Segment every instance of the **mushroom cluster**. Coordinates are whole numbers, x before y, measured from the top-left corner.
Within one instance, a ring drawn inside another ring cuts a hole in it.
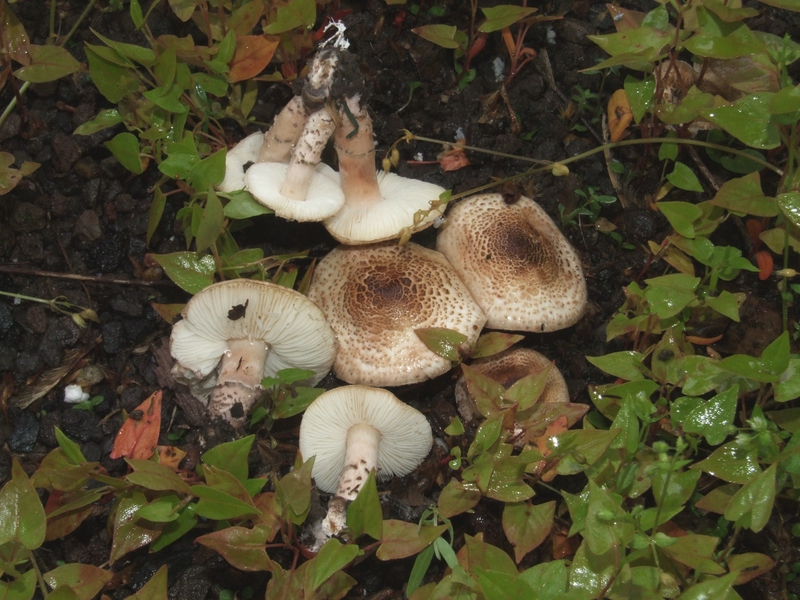
[[[210,410],[239,425],[261,392],[260,379],[287,367],[307,368],[316,373],[308,383],[315,384],[332,368],[338,378],[350,384],[324,393],[307,408],[300,429],[300,452],[305,460],[316,456],[312,474],[320,490],[333,495],[317,538],[319,546],[346,526],[346,505],[356,498],[371,470],[381,477],[407,474],[421,463],[432,446],[431,430],[426,417],[378,386],[401,386],[437,377],[452,368],[452,364],[429,349],[415,333],[420,328],[448,328],[462,333],[471,347],[484,328],[539,332],[568,328],[582,316],[588,297],[578,255],[542,208],[528,197],[507,204],[501,194],[482,194],[464,200],[450,210],[438,235],[435,250],[396,241],[408,228],[421,229],[443,216],[437,202],[443,187],[376,171],[374,132],[354,57],[338,50],[322,50],[315,57],[301,92],[278,114],[268,133],[248,136],[228,153],[222,191],[245,189],[284,219],[321,222],[341,245],[318,262],[306,298],[296,292],[271,284],[241,279],[215,284],[198,293],[187,305],[170,339],[176,375],[189,382],[197,396],[210,396]],[[472,367],[507,387],[519,377],[547,368],[551,361],[527,348],[474,362]],[[565,381],[556,368],[551,369],[541,402],[568,403]],[[459,407],[466,420],[477,414],[462,379],[455,389]],[[338,173],[320,161],[330,137],[338,158]]]

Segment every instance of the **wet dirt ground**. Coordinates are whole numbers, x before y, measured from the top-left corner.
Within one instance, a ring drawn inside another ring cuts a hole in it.
[[[112,128],[86,137],[71,133],[108,104],[83,72],[54,83],[34,85],[0,131],[0,146],[20,162],[35,161],[43,166],[0,200],[0,290],[43,299],[63,298],[95,311],[100,321],[81,329],[72,319],[37,303],[0,298],[0,399],[4,410],[0,424],[0,484],[10,476],[11,457],[17,457],[29,473],[55,444],[54,425],[79,444],[85,456],[119,475],[125,472],[125,463],[108,456],[123,417],[156,389],[164,389],[162,442],[171,434],[195,464],[202,450],[231,434],[206,426],[201,408],[168,378],[169,358],[164,350],[170,329],[150,304],[185,302],[188,296],[158,271],[146,255],[184,250],[184,237],[175,216],[186,198],[172,194],[149,247],[144,243],[156,169],[132,177],[102,144],[120,131]],[[373,91],[369,102],[380,158],[406,128],[417,135],[451,141],[461,137],[470,145],[535,159],[559,160],[598,146],[601,115],[609,94],[623,85],[620,76],[579,73],[605,56],[586,36],[613,29],[603,3],[586,1],[539,3],[541,13],[563,18],[532,26],[525,43],[539,53],[508,85],[508,103],[497,94],[507,70],[507,56],[500,36],[490,36],[486,48],[474,59],[475,80],[459,90],[451,52],[413,35],[411,28],[438,21],[469,28],[469,2],[440,2],[446,14],[438,19],[426,14],[427,2],[416,17],[404,7],[372,0],[339,4],[338,9],[354,9],[343,17],[353,53],[361,57],[361,72]],[[654,152],[637,148],[618,149],[613,156],[626,166],[626,209],[618,202],[604,207],[601,215],[622,236],[622,245],[589,223],[571,223],[562,229],[580,254],[589,289],[589,308],[578,324],[561,332],[527,336],[523,343],[554,359],[567,381],[572,401],[588,403],[587,384],[606,380],[584,357],[624,349],[619,342],[606,342],[604,326],[623,301],[622,286],[650,272],[643,243],[664,239],[669,225],[647,206],[661,172]],[[121,575],[111,598],[123,598],[139,587],[162,564],[170,564],[170,598],[185,599],[219,598],[219,590],[251,588],[261,595],[268,575],[239,573],[214,552],[193,544],[191,535],[156,555],[136,551],[114,565]],[[399,174],[431,181],[457,193],[524,171],[525,162],[468,151],[469,166],[445,173],[438,164],[410,165],[407,161],[435,161],[442,148],[427,142],[400,143]],[[573,165],[569,176],[524,178],[502,190],[532,196],[559,223],[559,204],[568,213],[582,201],[576,189],[614,195],[602,153]],[[781,330],[776,287],[752,276],[736,284],[750,293],[740,326],[730,329],[723,352],[758,352]],[[261,246],[267,255],[310,248],[312,256],[322,256],[336,244],[321,225],[288,223],[266,215],[236,237],[241,247]],[[385,515],[415,522],[446,481],[440,465],[447,452],[435,446],[435,452],[413,475],[385,486]],[[42,559],[49,569],[59,561],[103,564],[108,558],[107,506],[66,540],[48,543]],[[380,565],[368,559],[349,572],[359,582],[349,597],[399,598],[414,559]],[[456,413],[453,391],[455,375],[393,391],[425,412],[438,436]],[[264,430],[251,456],[252,473],[285,472],[292,463],[299,418],[275,423],[276,450],[271,448]],[[94,11],[69,44],[73,55],[84,63],[83,42],[96,43],[90,27],[113,39],[140,43],[125,13]],[[487,542],[508,548],[500,522],[500,504],[484,500],[472,514],[455,519],[456,535],[483,531]],[[261,83],[254,116],[265,124],[292,96],[288,85]],[[91,395],[104,398],[92,411],[76,411],[62,401],[65,383],[92,375]],[[13,4],[33,43],[43,43],[49,29],[39,1]],[[155,35],[183,28],[163,1],[151,16]],[[58,3],[63,30],[71,27],[84,4],[70,0]],[[750,540],[757,550],[773,555],[777,547],[794,552],[776,532],[765,541]],[[740,232],[733,227],[720,231],[728,243],[747,248]],[[599,95],[580,107],[568,101],[582,89]],[[550,559],[544,546],[527,557],[524,564]],[[765,20],[763,27],[780,36],[787,23]],[[232,142],[251,133],[227,122]],[[431,247],[436,232],[429,230],[413,238]],[[13,94],[7,85],[0,96],[0,105],[6,106]],[[329,388],[340,384],[330,375],[321,385]]]

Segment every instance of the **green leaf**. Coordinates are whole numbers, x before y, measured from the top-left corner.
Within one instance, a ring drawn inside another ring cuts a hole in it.
[[[505,350],[523,339],[524,335],[513,334],[501,332],[489,332],[480,336],[473,347],[470,356],[473,359],[481,358],[497,354]]]
[[[213,190],[209,190],[196,236],[196,248],[199,253],[213,246],[222,232],[224,216],[222,204],[216,195]]]
[[[157,523],[169,523],[178,519],[180,513],[176,508],[181,502],[180,498],[174,494],[168,494],[157,498],[145,506],[138,510],[136,514],[138,518]]]
[[[555,500],[534,506],[528,503],[506,504],[502,515],[502,525],[507,538],[514,548],[515,561],[519,564],[525,555],[546,540],[552,528],[555,512]]]
[[[589,362],[603,371],[613,376],[628,380],[639,380],[644,378],[643,372],[644,368],[642,362],[644,357],[641,353],[633,351],[622,351],[607,354],[603,356],[593,357],[587,356],[586,358]]]
[[[44,541],[46,528],[46,519],[43,506],[31,482],[17,460],[12,458],[11,480],[6,483],[0,491],[0,546],[11,541],[17,542],[27,549],[32,550],[39,548]]]
[[[754,450],[743,447],[734,441],[717,448],[708,458],[693,464],[690,468],[702,470],[727,482],[745,484],[761,471],[758,465]]]
[[[187,113],[189,108],[182,99],[183,91],[178,85],[172,84],[166,84],[153,89],[145,91],[142,95],[159,107],[171,113],[180,114]]]
[[[693,223],[702,216],[702,210],[695,205],[687,202],[679,201],[673,202],[658,202],[657,205],[659,211],[665,216],[677,233],[687,238],[695,238],[695,233]]]
[[[421,551],[429,545],[447,529],[448,525],[430,526],[420,526],[416,524],[395,520],[385,520],[383,524],[383,534],[376,555],[379,560],[390,560],[409,557]]]
[[[533,590],[527,582],[517,576],[498,571],[485,570],[478,568],[474,570],[486,600],[519,600],[522,598],[533,598]]]
[[[685,432],[703,435],[708,443],[713,446],[721,444],[728,435],[728,429],[734,420],[739,392],[739,386],[735,385],[707,401],[703,401],[682,420],[682,427]]]
[[[704,110],[711,109],[714,105],[714,97],[711,93],[701,92],[696,86],[692,86],[682,100],[680,104],[664,103],[656,105],[653,110],[654,114],[662,121],[668,124],[675,125],[690,122],[694,120],[703,113]]]
[[[121,101],[126,95],[134,93],[139,89],[140,84],[133,70],[109,60],[106,52],[116,54],[111,49],[85,44],[84,47],[89,64],[89,72],[93,83],[104,97],[110,102],[115,104]]]
[[[191,494],[191,489],[188,484],[184,481],[171,469],[161,464],[149,460],[125,459],[128,464],[134,469],[134,472],[128,474],[125,479],[131,483],[138,485],[147,489],[158,491],[174,491],[178,493],[187,494]]]
[[[547,445],[551,451],[550,458],[554,459],[558,458],[557,473],[563,475],[579,473],[595,463],[606,451],[620,432],[614,429],[606,431],[589,429],[564,432],[548,440]]]
[[[689,191],[704,192],[703,188],[694,172],[682,162],[675,162],[673,171],[667,175],[667,180],[677,188]]]
[[[413,598],[413,594],[419,587],[427,572],[434,555],[434,546],[430,545],[418,554],[408,578],[405,592],[407,598]]]
[[[510,5],[499,5],[491,8],[480,8],[487,20],[479,26],[478,31],[485,33],[489,33],[503,29],[531,15],[538,10],[537,8],[525,7]]]
[[[152,204],[148,216],[148,224],[146,238],[146,244],[150,245],[150,241],[158,226],[163,215],[163,212],[166,205],[166,197],[161,190],[161,186],[157,186],[155,190]]]
[[[117,135],[112,139],[104,144],[124,167],[135,174],[141,174],[144,170],[139,151],[139,141],[132,133],[124,132]]]
[[[383,528],[382,510],[376,483],[374,470],[372,469],[357,496],[347,507],[347,525],[354,540],[365,533],[374,539],[381,540]]]
[[[64,451],[64,454],[71,464],[75,465],[79,465],[87,462],[79,446],[71,440],[56,426],[54,429],[55,436],[60,448]]]
[[[590,479],[589,484],[589,498],[584,535],[591,551],[595,554],[601,555],[615,547],[623,547],[633,539],[635,531],[634,526],[629,516],[619,504],[606,492]]]
[[[665,553],[674,560],[704,573],[717,575],[725,572],[724,568],[714,561],[714,553],[719,540],[715,537],[705,535],[690,534],[677,538],[677,542],[667,547],[661,548],[660,551]],[[709,600],[716,596],[708,596]]]
[[[353,544],[343,545],[337,539],[330,539],[322,546],[317,555],[308,564],[306,576],[306,581],[311,581],[311,590],[316,590],[321,587],[323,583],[336,573],[349,564],[361,551],[359,547]]]
[[[203,463],[224,471],[228,472],[241,482],[247,481],[249,471],[248,462],[248,457],[253,443],[255,439],[255,435],[250,435],[231,442],[219,444],[204,453],[201,458]]]
[[[185,22],[190,19],[198,4],[197,0],[169,0],[169,4],[172,10],[181,21]]]
[[[666,49],[672,43],[673,34],[667,30],[643,26],[633,29],[605,35],[591,35],[587,37],[597,44],[612,57],[631,54],[638,55],[642,60],[654,59]]]
[[[35,569],[30,569],[17,578],[9,582],[4,581],[0,581],[0,597],[4,600],[31,600],[36,592],[37,577]]]
[[[667,319],[676,315],[696,300],[695,290],[701,279],[684,274],[679,273],[645,280],[648,285],[644,292],[645,297],[650,305],[652,312],[658,315],[659,319]]]
[[[223,520],[257,514],[258,510],[251,505],[231,495],[208,486],[200,485],[191,486],[192,493],[200,499],[195,510],[196,514],[199,516],[215,520]]]
[[[767,523],[771,514],[775,500],[777,463],[773,463],[767,470],[755,476],[744,484],[734,495],[725,513],[725,518],[756,533],[762,530]]]
[[[453,25],[435,24],[437,25],[426,25],[411,29],[413,32],[426,40],[444,48],[451,49],[458,49],[465,53],[468,39],[464,32],[460,31]]]
[[[57,588],[63,586],[69,586],[80,600],[92,600],[113,577],[113,573],[95,566],[76,563],[61,565],[53,570],[43,574],[44,581],[52,588]]]
[[[224,179],[226,150],[227,149],[223,148],[193,165],[187,177],[187,179],[194,188],[196,192],[201,192],[207,190],[211,191],[212,186],[219,184]]]
[[[157,552],[179,539],[194,528],[197,523],[198,519],[195,514],[196,503],[190,503],[179,514],[177,519],[166,524],[163,528],[160,536],[151,544],[150,548],[151,552]]]
[[[256,201],[249,192],[242,190],[227,193],[221,193],[220,195],[229,199],[229,201],[224,208],[224,215],[229,218],[236,219],[245,219],[256,216],[275,213],[272,210]]]
[[[454,330],[440,327],[430,327],[426,328],[415,329],[415,333],[428,349],[444,359],[456,362],[461,359],[461,353],[459,350],[468,339],[466,335]]]
[[[315,456],[303,463],[301,467],[297,467],[275,483],[278,499],[289,521],[298,525],[304,522],[310,507],[312,482],[311,477]]]
[[[766,347],[761,354],[761,363],[764,369],[771,374],[778,375],[782,374],[789,367],[790,353],[789,331],[785,331]]]
[[[28,50],[31,60],[31,64],[16,70],[14,74],[18,79],[32,83],[44,83],[56,80],[79,70],[80,64],[64,47],[52,45],[41,45],[28,44]]]
[[[780,144],[779,124],[773,119],[769,109],[769,103],[774,93],[768,92],[761,93],[744,97],[729,104],[707,109],[702,113],[704,117],[744,143],[755,148],[766,149],[777,148]]]
[[[629,101],[635,122],[638,124],[648,111],[652,109],[653,105],[653,100],[656,87],[656,82],[654,76],[649,76],[640,81],[630,76],[626,76],[624,84],[624,89]],[[677,156],[677,144],[663,144],[662,148],[670,145]],[[673,155],[670,159],[675,160]],[[660,161],[664,159],[659,156]]]
[[[216,264],[212,255],[191,252],[177,252],[163,255],[153,254],[152,256],[164,270],[171,280],[188,293],[195,294],[206,287],[214,283],[213,275],[216,271]]]
[[[611,584],[612,578],[618,571],[619,551],[613,548],[604,553],[599,555],[592,552],[586,539],[584,539],[573,558],[569,578],[570,587],[569,596],[570,600],[577,591],[586,591],[589,595],[585,598],[596,598],[604,588]]]
[[[787,368],[781,375],[780,380],[774,387],[774,397],[777,402],[786,402],[800,397],[800,358],[790,358]]]
[[[778,203],[775,198],[765,197],[761,189],[760,176],[758,171],[740,178],[733,179],[724,183],[710,203],[735,212],[757,216],[768,217],[776,216],[779,212]]]
[[[278,7],[276,20],[264,28],[264,33],[272,35],[282,33],[302,27],[307,29],[312,27],[316,20],[316,5],[314,0],[291,0],[287,5]]]
[[[456,515],[464,513],[474,507],[481,500],[481,492],[474,485],[466,484],[455,479],[451,478],[447,485],[443,488],[438,499],[437,505],[440,513],[444,518],[451,518]]]
[[[275,403],[271,416],[275,419],[283,419],[292,417],[305,411],[311,403],[325,391],[324,389],[304,387],[297,387],[294,391],[294,395],[286,397]]]
[[[785,193],[779,194],[777,198],[779,207],[784,216],[794,225],[800,227],[800,192],[789,192]]]
[[[158,570],[147,582],[141,589],[131,596],[126,600],[165,600],[168,596],[168,568],[166,564],[161,566]]]
[[[727,575],[717,578],[706,580],[691,586],[680,595],[680,600],[708,600],[712,599],[725,600],[733,600],[738,597],[732,587],[735,580],[739,572],[734,572]]]
[[[122,117],[117,109],[106,109],[100,111],[93,119],[81,125],[73,131],[74,135],[90,135],[107,128],[115,126],[123,121]]]
[[[105,37],[92,28],[92,33],[114,50],[122,57],[130,59],[148,67],[156,63],[156,57],[155,53],[152,49],[142,46],[115,41]]]
[[[705,296],[705,303],[719,313],[736,322],[740,322],[739,311],[739,303],[736,296],[726,290],[722,290],[718,296]]]
[[[131,18],[136,29],[139,29],[144,23],[144,18],[141,7],[138,0],[130,0],[130,6],[129,10]]]

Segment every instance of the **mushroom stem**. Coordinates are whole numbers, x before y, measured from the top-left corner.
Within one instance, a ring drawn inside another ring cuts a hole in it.
[[[324,108],[312,114],[308,119],[292,155],[283,185],[280,192],[283,196],[295,200],[305,200],[315,170],[321,159],[321,155],[327,143],[335,128],[335,122]]]
[[[261,384],[264,366],[270,346],[259,340],[238,339],[229,341],[228,350],[222,355],[220,372],[209,402],[209,411],[211,415],[221,415],[235,425],[242,423],[245,416],[262,392]]]
[[[322,524],[322,531],[328,537],[338,534],[346,525],[346,511],[347,503],[355,499],[371,470],[377,469],[378,451],[381,435],[377,429],[365,423],[360,423],[351,427],[347,432],[345,465],[340,474],[338,488],[335,495],[329,502],[327,515]]]
[[[258,156],[258,162],[286,162],[290,157],[292,149],[301,135],[308,116],[307,108],[301,96],[294,96],[276,117],[272,126],[264,136],[264,141]]]
[[[339,161],[340,184],[345,196],[345,203],[349,206],[366,205],[381,202],[382,196],[378,183],[375,162],[375,151],[372,121],[366,110],[359,106],[359,95],[346,99],[346,105],[350,114],[343,110],[340,116],[342,122],[335,135],[335,145]],[[351,117],[355,118],[357,129],[351,121]]]

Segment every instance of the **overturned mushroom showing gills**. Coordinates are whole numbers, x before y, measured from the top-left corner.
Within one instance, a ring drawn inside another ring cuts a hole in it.
[[[434,209],[418,224],[413,223],[416,211],[429,210],[431,201],[436,201],[445,189],[437,185],[399,176],[392,173],[376,172],[374,139],[371,119],[356,97],[346,99],[347,110],[340,111],[341,124],[335,132],[335,145],[339,161],[339,173],[345,198],[344,207],[337,213],[324,221],[324,225],[337,241],[351,245],[372,243],[398,238],[404,228],[416,226],[423,228],[431,224],[442,212]]]
[[[333,333],[320,309],[299,292],[275,284],[251,280],[239,279],[214,284],[202,290],[191,299],[182,312],[183,319],[173,326],[169,350],[177,362],[174,369],[176,376],[190,384],[196,379],[201,382],[192,388],[212,387],[208,409],[212,417],[219,416],[239,426],[261,393],[261,380],[266,376],[273,376],[280,370],[292,367],[311,370],[315,373],[306,384],[315,385],[330,369],[335,353],[335,345]]]
[[[327,537],[334,535],[344,528],[346,521],[346,504],[356,498],[370,471],[375,469],[377,476],[383,478],[406,475],[418,466],[427,455],[432,445],[431,428],[423,414],[402,402],[387,390],[362,386],[345,386],[323,393],[307,409],[301,422],[299,445],[301,454],[305,460],[315,456],[312,474],[320,490],[335,494],[329,503],[328,513],[322,525],[322,533]]]
[[[221,192],[230,192],[245,189],[245,165],[256,161],[264,141],[264,136],[261,132],[256,132],[243,139],[235,146],[226,153],[226,167],[224,179],[217,187]]]
[[[488,328],[515,331],[546,332],[570,327],[581,318],[587,302],[587,292],[578,254],[543,209],[531,199],[524,197],[512,204],[507,204],[501,194],[483,194],[470,197],[452,208],[438,234],[437,249],[445,255],[486,314]]]
[[[473,361],[468,365],[480,374],[492,379],[507,389],[514,385],[517,381],[527,376],[540,373],[552,363],[549,359],[537,351],[527,348],[510,348],[500,353]],[[566,383],[560,371],[553,365],[546,379],[538,402],[542,403],[570,402],[570,397]],[[470,395],[463,375],[458,381],[455,388],[455,396],[460,414],[465,421],[471,421],[477,416],[474,399]]]
[[[451,363],[428,349],[415,333],[418,328],[439,327],[453,329],[467,336],[470,345],[475,342],[485,321],[484,314],[442,254],[412,243],[401,246],[390,242],[366,246],[339,246],[317,264],[308,297],[319,305],[336,334],[339,347],[334,365],[336,376],[349,383],[382,386],[396,386],[419,382],[441,375],[451,368]]]

